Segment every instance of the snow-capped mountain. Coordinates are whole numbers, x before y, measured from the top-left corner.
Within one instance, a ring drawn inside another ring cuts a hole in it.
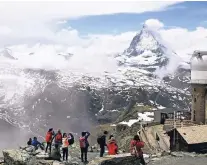
[[[90,129],[94,124],[106,122],[114,122],[124,112],[130,112],[131,109],[138,104],[143,104],[154,107],[164,106],[165,107],[171,107],[188,108],[190,101],[189,80],[189,72],[180,68],[178,75],[174,74],[169,75],[162,79],[157,78],[156,73],[157,68],[164,67],[168,65],[170,59],[170,55],[176,54],[167,48],[156,33],[144,26],[142,30],[133,39],[128,49],[115,58],[119,64],[117,72],[94,75],[84,72],[65,69],[57,69],[51,70],[28,68],[22,68],[11,61],[19,61],[10,59],[10,61],[0,62],[0,118],[1,118],[19,127],[28,129],[41,135],[48,127],[61,128],[65,130],[70,130],[74,132],[80,132],[81,130]],[[61,53],[56,56],[63,56],[67,55],[66,64],[75,56]],[[35,56],[35,53],[28,55],[28,58]]]
[[[12,56],[12,54],[10,50],[6,48],[4,50],[0,52],[0,57],[3,57],[8,59],[15,60],[16,58]]]
[[[144,25],[142,29],[132,40],[128,48],[121,54],[117,57],[118,60],[120,65],[122,65],[134,67],[140,67],[144,68],[148,70],[155,71],[156,69],[167,65],[171,57],[176,55],[176,53],[171,50],[166,46],[164,41],[163,41],[158,33],[152,30],[146,25]]]

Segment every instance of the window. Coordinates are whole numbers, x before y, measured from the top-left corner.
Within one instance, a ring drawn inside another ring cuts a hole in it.
[[[193,121],[197,120],[196,119],[196,115],[194,110]]]
[[[196,90],[196,88],[194,88],[194,93]]]
[[[194,102],[196,102],[196,98],[194,98]]]

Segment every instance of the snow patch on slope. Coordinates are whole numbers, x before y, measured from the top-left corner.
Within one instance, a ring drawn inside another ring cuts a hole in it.
[[[138,113],[138,118],[136,119],[130,119],[127,123],[127,121],[120,122],[119,124],[124,124],[129,126],[130,127],[135,123],[140,122],[144,122],[142,121],[146,122],[150,122],[154,120],[153,115],[154,117],[154,112],[146,112],[142,113]]]

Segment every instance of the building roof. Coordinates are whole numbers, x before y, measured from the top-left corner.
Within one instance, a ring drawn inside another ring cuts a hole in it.
[[[188,144],[194,144],[203,143],[207,142],[207,125],[199,125],[197,126],[192,126],[177,128],[177,130],[179,133],[184,139]]]

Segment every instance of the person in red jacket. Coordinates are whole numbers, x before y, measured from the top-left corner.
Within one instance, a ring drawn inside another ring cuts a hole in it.
[[[133,155],[139,158],[140,159],[140,163],[143,165],[144,165],[146,164],[144,159],[143,154],[142,148],[144,147],[144,142],[141,141],[138,135],[135,135],[133,140],[131,141],[130,145],[130,149],[131,155]]]
[[[108,151],[108,155],[116,155],[118,152],[118,146],[113,135],[111,135],[107,144]]]
[[[87,163],[88,163],[87,157],[88,149],[89,145],[90,147],[88,140],[89,135],[90,137],[90,133],[87,131],[85,131],[81,133],[81,137],[79,139],[80,146],[81,152],[81,161]],[[85,161],[84,159],[85,156]]]
[[[53,128],[50,128],[47,133],[45,139],[45,140],[47,144],[45,152],[47,152],[49,146],[49,150],[51,154],[51,151],[52,140],[53,132]]]
[[[59,149],[62,144],[62,134],[60,128],[54,136],[52,140],[52,142],[54,138],[55,144],[57,144],[59,147]]]

